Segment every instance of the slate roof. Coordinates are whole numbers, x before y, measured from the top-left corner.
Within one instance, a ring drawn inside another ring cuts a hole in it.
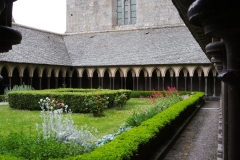
[[[22,39],[21,44],[13,46],[13,49],[8,52],[0,54],[0,61],[14,62],[21,63],[41,64],[58,65],[64,65],[68,66],[71,65],[71,62],[64,43],[63,38],[61,35],[53,34],[55,33],[46,32],[38,30],[31,28],[24,27],[16,25],[13,25],[13,28],[21,32],[22,36]]]
[[[193,25],[191,25],[189,21],[187,11],[188,13],[188,9],[190,6],[195,0],[183,0],[185,1],[177,0],[172,0],[172,1],[174,5],[177,9],[179,13],[180,17],[181,17],[185,24],[188,28],[193,36],[200,46],[205,53],[206,53],[205,46],[210,43],[211,43],[211,37],[205,35],[204,29],[201,27],[197,27]]]
[[[173,64],[207,64],[211,63],[185,26],[148,29],[125,31],[120,31],[84,34],[62,35],[19,26],[13,27],[22,33],[23,37],[22,43],[19,45],[13,46],[13,50],[7,53],[0,54],[0,61],[4,61],[22,63],[45,64],[53,65],[74,66],[112,66],[135,65],[150,65]]]
[[[64,40],[72,62],[72,66],[94,66],[117,65],[147,65],[170,64],[187,64],[206,63],[210,63],[208,59],[202,50],[193,38],[186,26],[180,27],[174,27],[142,30],[109,32],[92,34],[78,35],[65,36]]]

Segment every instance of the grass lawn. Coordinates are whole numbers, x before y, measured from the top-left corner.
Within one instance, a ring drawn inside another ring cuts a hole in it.
[[[116,132],[121,125],[125,122],[128,117],[130,117],[134,110],[138,110],[141,107],[150,107],[152,103],[148,100],[143,100],[139,98],[131,98],[127,103],[122,110],[115,109],[109,109],[104,111],[105,117],[95,117],[91,114],[72,114],[72,117],[75,123],[78,127],[86,125],[90,128],[91,126],[98,130],[97,136],[100,138],[104,135]],[[18,110],[10,108],[9,105],[0,105],[0,134],[7,135],[11,132],[18,132],[22,131],[32,136],[37,134],[35,126],[36,126],[36,123],[41,124],[40,115],[40,111],[36,111]]]

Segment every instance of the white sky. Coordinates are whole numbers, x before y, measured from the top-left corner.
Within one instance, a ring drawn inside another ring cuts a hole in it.
[[[16,23],[36,28],[59,33],[64,33],[66,30],[66,0],[18,0],[13,3],[13,16]]]

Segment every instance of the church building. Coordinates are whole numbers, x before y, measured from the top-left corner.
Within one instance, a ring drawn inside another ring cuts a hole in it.
[[[89,88],[120,89],[143,90],[163,90],[168,88],[166,86],[175,87],[180,91],[203,91],[209,96],[219,96],[221,88],[220,80],[216,79],[217,73],[215,69],[211,64],[210,61],[183,22],[172,2],[168,0],[118,0],[66,0],[66,18],[66,32],[62,34],[50,32],[13,23],[12,27],[22,33],[22,39],[21,44],[14,45],[10,51],[5,53],[0,53],[0,73],[4,79],[1,83],[1,94],[3,94],[5,87],[11,88],[15,85],[27,84],[38,90],[63,87],[76,88]]]

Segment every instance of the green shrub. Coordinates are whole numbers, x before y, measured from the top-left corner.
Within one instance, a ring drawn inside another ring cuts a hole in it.
[[[13,91],[9,93],[9,104],[11,108],[21,109],[34,110],[40,110],[38,103],[39,100],[48,97],[51,99],[56,99],[60,100],[69,106],[74,113],[79,113],[90,112],[90,105],[86,103],[86,99],[94,99],[91,97],[96,96],[98,96],[105,100],[102,102],[109,108],[113,107],[114,105],[115,96],[124,93],[127,97],[128,100],[130,97],[131,91],[129,90],[114,90],[92,89],[78,89],[66,88],[62,88],[60,89],[52,89],[37,91]]]
[[[68,159],[88,160],[93,159],[105,160],[112,159],[116,160],[129,159],[137,159],[136,157],[142,156],[142,160],[144,156],[147,157],[147,155],[151,150],[151,146],[154,147],[151,143],[159,142],[155,139],[161,138],[166,127],[170,127],[173,122],[180,117],[180,115],[186,115],[182,113],[186,113],[189,109],[194,108],[197,103],[204,97],[204,92],[198,92],[194,94],[194,95],[187,99],[179,102],[175,104],[170,107],[152,118],[145,121],[139,126],[133,128],[126,132],[124,132],[118,136],[112,141],[98,148],[92,152],[74,157],[69,157]]]

